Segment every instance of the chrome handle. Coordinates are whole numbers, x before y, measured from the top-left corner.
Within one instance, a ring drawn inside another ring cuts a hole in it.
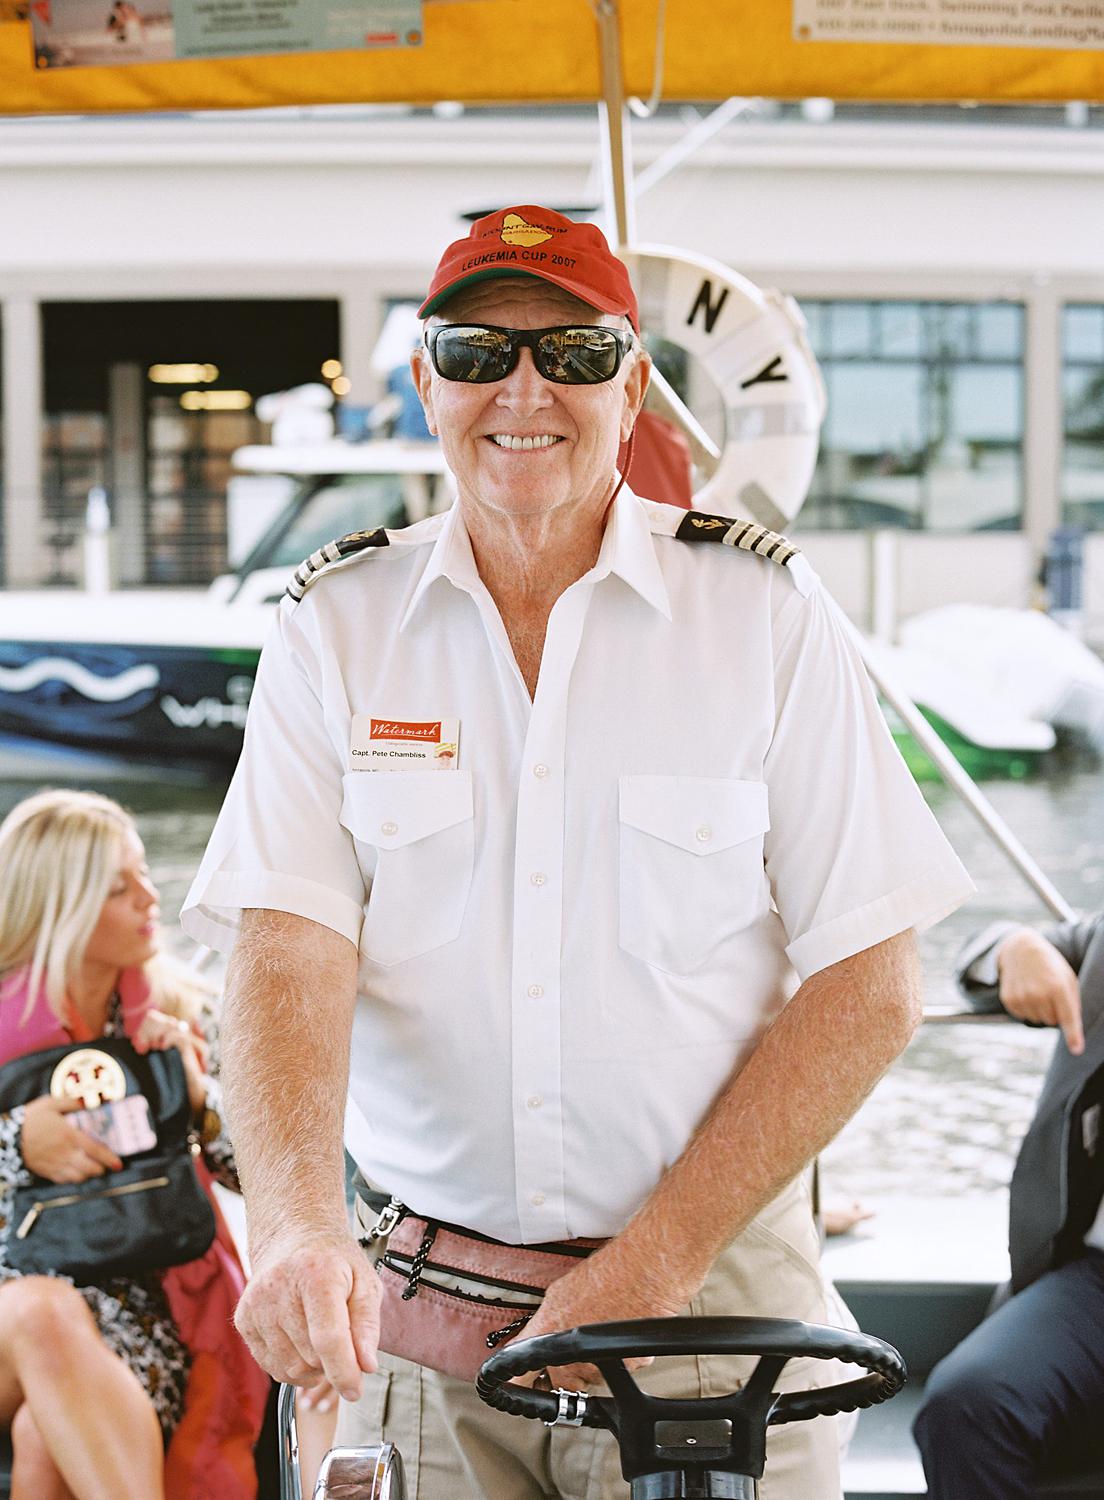
[[[280,1500],[302,1500],[301,1477],[299,1463],[299,1444],[295,1409],[296,1387],[283,1383],[279,1390],[277,1416],[278,1434],[280,1449]]]

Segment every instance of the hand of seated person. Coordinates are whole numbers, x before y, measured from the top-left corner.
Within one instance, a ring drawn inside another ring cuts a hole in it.
[[[31,1101],[26,1105],[21,1135],[21,1148],[25,1167],[34,1174],[56,1183],[77,1183],[122,1168],[123,1162],[112,1150],[65,1119],[66,1114],[82,1107],[80,1100],[58,1100],[48,1095]]]
[[[133,1039],[135,1049],[141,1053],[151,1050],[166,1050],[173,1047],[180,1052],[186,1073],[189,1098],[193,1108],[197,1112],[203,1108],[206,1098],[206,1072],[209,1050],[206,1040],[198,1034],[188,1022],[154,1009],[149,1009]]]
[[[848,1233],[857,1225],[874,1217],[874,1211],[867,1208],[856,1199],[846,1203],[836,1203],[826,1206],[820,1215],[825,1236],[841,1236]]]
[[[323,1378],[315,1383],[300,1387],[298,1392],[297,1405],[301,1410],[316,1410],[321,1413],[326,1413],[335,1408],[340,1397],[336,1389],[328,1379]]]
[[[1084,1049],[1081,1002],[1078,977],[1064,957],[1050,942],[1029,928],[1020,928],[1004,939],[997,951],[997,962],[1000,979],[1000,1000],[1005,1009],[1016,1018],[1031,1024],[1060,1027],[1070,1052],[1078,1056]]]

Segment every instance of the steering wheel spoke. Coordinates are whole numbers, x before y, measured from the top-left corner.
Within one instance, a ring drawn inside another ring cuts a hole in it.
[[[623,1420],[636,1421],[644,1419],[647,1399],[634,1378],[621,1360],[600,1360],[597,1366],[611,1393],[612,1400],[607,1402],[608,1414],[612,1419],[609,1424],[614,1433],[619,1436]]]
[[[644,1396],[633,1376],[626,1368],[622,1360],[600,1360],[597,1366],[605,1381],[618,1404],[628,1407],[633,1405],[640,1406]]]
[[[763,1355],[759,1359],[744,1388],[746,1394],[758,1397],[765,1397],[773,1394],[777,1382],[788,1360],[786,1355]]]

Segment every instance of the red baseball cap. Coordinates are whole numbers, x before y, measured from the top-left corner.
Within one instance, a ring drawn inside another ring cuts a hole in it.
[[[461,287],[484,279],[525,276],[540,278],[560,287],[602,312],[627,316],[639,334],[637,303],[626,266],[611,250],[603,233],[593,224],[576,222],[550,209],[534,205],[521,205],[500,210],[475,221],[466,237],[449,245],[440,259],[427,296],[417,315],[427,318]]]

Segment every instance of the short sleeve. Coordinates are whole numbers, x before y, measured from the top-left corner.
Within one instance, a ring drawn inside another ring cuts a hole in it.
[[[267,908],[295,914],[318,922],[359,944],[365,897],[364,882],[351,837],[339,822],[344,765],[341,725],[328,722],[323,706],[321,656],[312,613],[285,600],[263,651],[249,710],[241,758],[180,918],[184,930],[198,941],[227,952],[233,945],[243,908]]]
[[[845,618],[818,583],[805,598],[791,590],[774,620],[775,724],[765,766],[771,823],[765,846],[767,875],[788,940],[786,953],[801,979],[912,927],[923,931],[960,905],[974,890],[972,882],[941,831],[892,740]]]

